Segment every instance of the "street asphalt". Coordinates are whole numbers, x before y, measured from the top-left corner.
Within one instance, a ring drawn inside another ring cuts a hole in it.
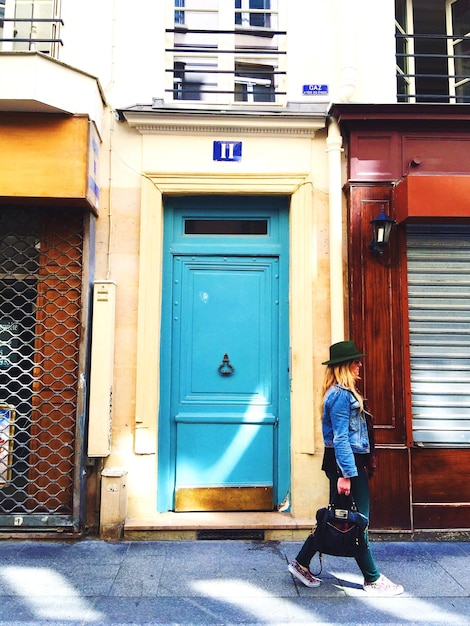
[[[373,541],[372,548],[381,571],[394,581],[404,585],[405,593],[397,598],[371,597],[362,590],[362,579],[354,559],[325,556],[320,588],[307,588],[292,577],[286,568],[301,546],[300,542],[263,542],[238,540],[196,541],[126,541],[113,543],[90,539],[72,542],[9,540],[0,541],[0,626],[60,626],[199,625],[280,625],[284,624],[373,625],[470,625],[470,542],[409,542]],[[316,558],[312,563],[313,572],[318,564]]]

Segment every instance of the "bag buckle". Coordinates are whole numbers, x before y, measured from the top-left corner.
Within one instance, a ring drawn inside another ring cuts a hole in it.
[[[346,509],[335,509],[335,517],[342,519],[348,519],[348,515],[349,511]]]

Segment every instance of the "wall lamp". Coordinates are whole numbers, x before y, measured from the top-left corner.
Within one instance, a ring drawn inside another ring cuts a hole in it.
[[[379,215],[370,222],[373,229],[373,237],[369,245],[370,250],[375,256],[380,257],[382,256],[385,248],[389,242],[392,229],[396,222],[396,221],[387,215],[384,210],[384,206],[382,204],[382,209]]]

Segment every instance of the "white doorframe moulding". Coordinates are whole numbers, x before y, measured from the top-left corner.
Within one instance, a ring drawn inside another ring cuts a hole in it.
[[[163,195],[168,194],[261,194],[270,195],[283,194],[291,196],[289,225],[290,229],[290,275],[289,279],[290,313],[290,337],[292,354],[291,415],[291,448],[294,465],[297,453],[314,454],[314,411],[313,356],[318,350],[315,341],[313,294],[314,269],[317,264],[315,244],[315,210],[320,211],[328,210],[324,192],[317,193],[311,181],[309,173],[285,174],[251,174],[237,175],[156,173],[145,172],[142,183],[137,342],[135,435],[134,450],[136,455],[153,455],[154,476],[150,477],[146,489],[147,506],[156,510],[156,491],[160,364],[161,291],[162,283],[163,207]]]

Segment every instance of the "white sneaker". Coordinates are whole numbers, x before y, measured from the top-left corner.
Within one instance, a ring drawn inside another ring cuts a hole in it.
[[[290,573],[302,582],[305,586],[310,587],[317,587],[321,584],[321,580],[312,575],[310,571],[301,567],[295,559],[288,565],[288,569]]]
[[[396,584],[391,581],[383,575],[379,575],[381,576],[375,581],[371,583],[364,582],[363,588],[366,592],[374,595],[383,596],[393,596],[402,594],[404,591],[403,585]]]

